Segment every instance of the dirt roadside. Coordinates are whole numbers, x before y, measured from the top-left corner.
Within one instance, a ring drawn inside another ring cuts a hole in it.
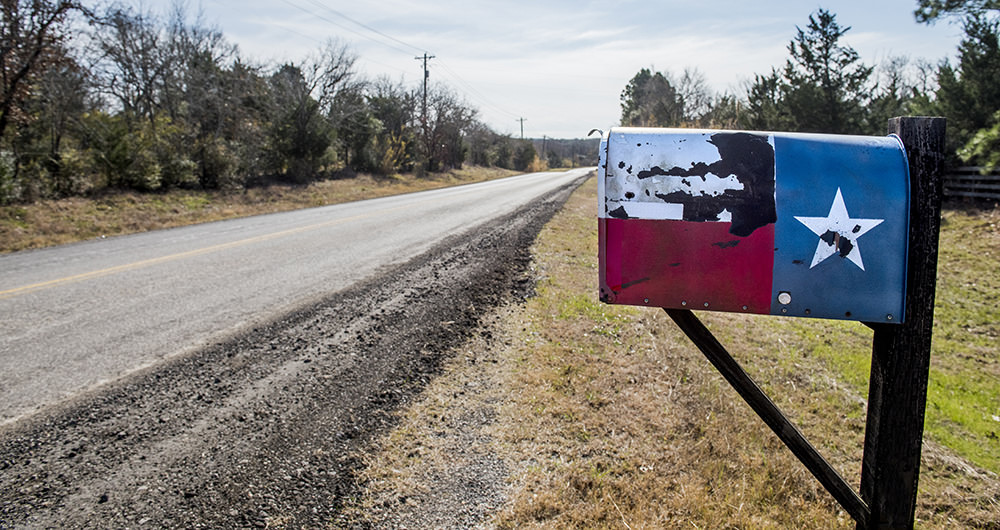
[[[194,528],[366,526],[343,510],[346,502],[359,494],[355,473],[362,467],[357,455],[398,420],[392,411],[411,401],[441,369],[448,355],[483,329],[482,317],[510,300],[528,296],[534,283],[528,273],[531,241],[576,186],[568,186],[549,199],[532,204],[473,233],[452,238],[422,256],[371,281],[210,348],[157,366],[0,430],[0,528],[39,527]],[[476,472],[475,479],[489,481],[491,476]]]

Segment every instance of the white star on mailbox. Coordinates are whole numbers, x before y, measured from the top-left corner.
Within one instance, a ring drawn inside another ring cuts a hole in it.
[[[862,270],[865,270],[857,240],[871,229],[882,223],[885,219],[852,219],[848,213],[839,187],[827,217],[807,217],[795,216],[796,219],[820,237],[810,268],[811,269],[831,256],[837,254],[848,259]]]

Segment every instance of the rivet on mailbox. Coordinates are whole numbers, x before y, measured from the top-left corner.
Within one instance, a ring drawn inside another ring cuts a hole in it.
[[[599,171],[600,299],[609,303],[684,308],[683,300],[711,300],[711,310],[898,323],[903,321],[909,200],[908,166],[902,144],[895,136],[883,137],[674,129],[613,128],[602,136]]]

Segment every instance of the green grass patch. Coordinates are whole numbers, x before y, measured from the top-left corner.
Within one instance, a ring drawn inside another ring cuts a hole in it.
[[[1000,292],[1000,213],[996,210],[963,209],[955,207],[944,211],[940,240],[937,291],[925,423],[925,436],[951,449],[974,465],[994,473],[1000,473]],[[769,339],[756,346],[762,349],[775,349],[777,341],[787,347],[787,353],[769,359],[778,366],[793,370],[806,358],[813,357],[840,382],[861,398],[867,398],[870,373],[872,332],[866,326],[853,322],[766,318],[756,320],[754,326],[768,331]]]

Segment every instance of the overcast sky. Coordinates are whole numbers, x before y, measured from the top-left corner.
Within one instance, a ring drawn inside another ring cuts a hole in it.
[[[858,50],[864,63],[875,64],[892,55],[932,61],[954,57],[962,34],[959,25],[940,22],[933,26],[917,24],[912,15],[917,0],[833,0],[814,4],[797,0],[758,1],[718,0],[714,2],[602,0],[502,1],[437,0],[418,2],[399,0],[200,0],[200,7],[205,23],[219,27],[230,41],[239,45],[242,55],[264,62],[300,62],[333,36],[347,42],[358,55],[357,69],[369,77],[384,75],[416,88],[422,79],[422,64],[413,57],[429,53],[430,81],[444,83],[480,110],[480,118],[498,132],[520,135],[518,118],[524,118],[525,137],[583,138],[590,129],[616,125],[620,117],[619,96],[629,79],[643,67],[679,74],[686,68],[697,68],[715,91],[742,91],[743,82],[784,64],[796,26],[806,26],[809,15],[821,6],[835,13],[839,24],[852,27],[843,41]],[[198,12],[199,0],[189,0],[189,11]],[[145,1],[145,9],[159,4]]]

